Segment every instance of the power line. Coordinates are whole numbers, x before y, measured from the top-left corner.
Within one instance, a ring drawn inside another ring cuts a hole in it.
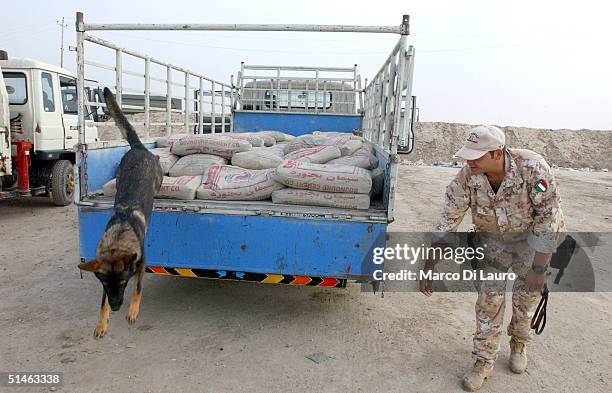
[[[50,21],[46,21],[42,22],[39,22],[26,25],[22,25],[15,27],[1,30],[3,34],[12,34],[19,33],[23,31],[26,31],[33,27],[50,24],[52,22]]]
[[[453,52],[470,51],[492,49],[514,47],[530,46],[545,43],[563,41],[573,39],[568,37],[561,37],[545,40],[526,42],[510,43],[506,44],[492,45],[473,47],[456,48],[438,49],[429,50],[425,49],[419,50],[420,53],[434,53]]]
[[[21,35],[28,36],[36,35],[51,29],[56,27],[54,26],[48,26],[41,29],[36,30],[28,32],[22,32],[18,33]],[[0,39],[8,40],[7,36],[13,35],[17,33],[13,33],[6,36],[1,36]],[[11,40],[17,39],[19,38],[11,38]]]
[[[228,50],[232,51],[249,52],[276,53],[303,54],[318,54],[341,55],[351,55],[386,54],[389,52],[374,52],[370,51],[366,52],[338,52],[334,51],[332,52],[328,51],[324,52],[320,51],[301,51],[279,50],[260,49],[248,48],[230,47],[206,45],[197,44],[178,41],[162,40],[139,36],[127,35],[129,34],[114,33],[116,34],[128,37],[154,42],[188,46],[212,49]]]
[[[362,52],[356,51],[348,52],[326,51],[299,51],[252,48],[229,47],[221,46],[203,45],[178,41],[162,40],[139,36],[135,36],[127,34],[115,33],[124,36],[154,42],[203,48],[245,52],[277,53],[300,54],[315,54],[338,55],[376,55],[387,54],[388,51],[383,52],[373,51]],[[558,37],[545,40],[489,45],[470,47],[431,49],[419,49],[418,53],[433,53],[456,52],[484,50],[503,48],[537,45],[544,43],[563,41],[578,38],[562,37]]]

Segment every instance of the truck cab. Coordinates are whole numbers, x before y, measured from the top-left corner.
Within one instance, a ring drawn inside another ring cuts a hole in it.
[[[5,51],[0,60],[0,66],[8,99],[10,118],[10,140],[13,159],[13,167],[18,167],[21,162],[15,158],[19,155],[20,147],[28,151],[21,154],[29,156],[22,165],[28,165],[28,170],[21,169],[21,173],[28,177],[27,188],[19,187],[19,194],[24,195],[48,195],[55,204],[63,206],[70,204],[73,198],[75,153],[79,139],[78,130],[78,105],[76,75],[63,68],[26,58],[9,58]],[[98,135],[91,111],[86,107],[85,143],[98,142]],[[14,168],[12,178],[5,176],[2,181],[5,188],[17,183],[19,168]]]

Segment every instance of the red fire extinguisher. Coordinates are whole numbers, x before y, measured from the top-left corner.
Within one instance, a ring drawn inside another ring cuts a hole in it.
[[[18,191],[20,195],[25,196],[30,195],[29,176],[29,168],[31,165],[31,160],[30,151],[33,145],[32,141],[16,141],[12,143],[16,146],[17,155],[14,159],[17,165],[18,179]]]

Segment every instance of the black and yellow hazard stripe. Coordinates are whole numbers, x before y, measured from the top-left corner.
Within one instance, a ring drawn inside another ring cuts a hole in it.
[[[153,266],[146,266],[146,272],[161,275],[181,276],[186,277],[215,279],[243,281],[292,285],[301,285],[321,287],[340,288],[346,287],[347,279],[342,279],[323,277],[317,277],[297,275],[267,274],[246,272],[185,268],[176,268]]]

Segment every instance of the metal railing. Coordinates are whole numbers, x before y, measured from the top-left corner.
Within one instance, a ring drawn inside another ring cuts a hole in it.
[[[392,154],[396,153],[400,141],[404,144],[410,143],[411,123],[412,112],[410,106],[410,101],[406,97],[412,97],[412,81],[414,58],[414,48],[407,45],[407,36],[402,36],[387,59],[378,72],[367,85],[365,89],[365,102],[363,126],[364,134],[367,139],[382,146]]]
[[[227,127],[234,97],[234,88],[229,84],[223,83],[195,72],[120,46],[100,38],[83,33],[82,38],[83,42],[79,58],[79,69],[85,71],[85,65],[114,72],[114,86],[109,86],[115,94],[119,105],[129,113],[140,112],[144,113],[142,123],[133,122],[133,125],[144,127],[144,137],[148,139],[152,127],[165,127],[165,135],[171,134],[173,127],[181,127],[183,133],[223,132],[228,131]],[[89,42],[115,51],[114,64],[105,64],[84,59],[84,42]],[[126,69],[123,65],[126,55],[143,61],[143,69],[138,71]],[[125,96],[132,96],[142,94],[143,105],[128,105],[122,102]],[[145,88],[135,88],[127,85],[124,75],[140,78]],[[91,101],[79,90],[78,97],[85,97],[82,104],[87,106],[105,108],[106,104]],[[153,65],[165,68],[166,78],[154,77],[151,72]],[[165,92],[156,92],[151,89],[151,80],[165,85]],[[165,98],[165,108],[151,105],[151,96],[157,98]],[[173,92],[175,86],[185,93],[177,97]],[[152,113],[165,113],[161,119],[153,119]],[[173,80],[173,73],[178,73],[180,82]],[[117,129],[114,138],[119,139],[120,135]],[[177,99],[181,102],[180,108],[177,108]],[[85,81],[85,84],[96,86],[95,84]],[[231,92],[229,97],[225,92]],[[97,125],[104,124],[97,121]]]
[[[238,72],[239,110],[250,111],[308,113],[324,114],[328,113],[339,114],[360,114],[363,107],[363,89],[361,83],[361,77],[358,73],[356,64],[349,68],[324,67],[281,66],[246,65],[242,61],[240,71]]]
[[[410,103],[412,96],[412,87],[414,56],[414,48],[407,45],[407,36],[403,35],[398,42],[378,72],[367,85],[365,89],[365,112],[363,122],[363,130],[365,138],[380,146],[389,153],[389,165],[383,199],[387,201],[387,211],[388,219],[392,220],[394,216],[395,188],[399,164],[398,149],[411,151],[412,147],[412,111],[410,107]],[[400,142],[408,144],[400,147]]]

